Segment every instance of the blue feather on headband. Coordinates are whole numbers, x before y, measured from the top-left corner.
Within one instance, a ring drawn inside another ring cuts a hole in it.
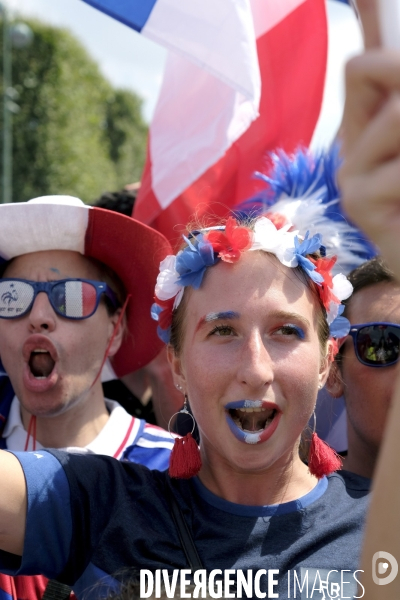
[[[269,213],[277,213],[282,215],[297,228],[303,237],[308,229],[311,235],[318,233],[322,234],[323,243],[329,255],[336,254],[338,258],[334,271],[348,273],[353,269],[377,254],[377,250],[362,232],[350,222],[341,207],[339,190],[336,181],[336,174],[341,161],[337,143],[330,150],[314,154],[309,150],[299,148],[291,157],[281,150],[271,154],[273,163],[272,170],[268,176],[260,173],[254,175],[266,183],[265,189],[236,207],[234,212],[241,218]]]

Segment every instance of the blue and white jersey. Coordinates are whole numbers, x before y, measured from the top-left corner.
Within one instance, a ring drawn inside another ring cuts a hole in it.
[[[132,442],[130,446],[125,445],[125,449],[120,457],[120,459],[143,465],[150,469],[154,469],[163,471],[168,468],[170,455],[176,435],[172,436],[170,433],[159,427],[148,423],[142,419],[132,418],[135,422],[134,426],[136,434],[132,438]]]

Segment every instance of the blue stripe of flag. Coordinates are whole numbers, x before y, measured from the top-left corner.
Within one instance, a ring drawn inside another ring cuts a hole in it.
[[[143,29],[157,1],[158,0],[83,0],[83,1],[111,17],[134,29],[139,32]]]

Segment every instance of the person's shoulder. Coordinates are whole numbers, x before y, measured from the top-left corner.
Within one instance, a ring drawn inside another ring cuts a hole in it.
[[[126,460],[118,460],[112,457],[104,455],[81,453],[69,453],[53,449],[46,451],[53,455],[59,462],[68,479],[70,486],[77,489],[81,487],[89,489],[97,488],[99,480],[103,482],[105,490],[114,489],[124,490],[129,494],[133,491],[145,494],[150,490],[161,492],[165,487],[165,473],[160,471],[152,470],[143,465],[130,462]]]
[[[369,495],[371,484],[371,480],[346,470],[341,470],[335,472],[328,476],[329,484],[335,487],[343,487],[350,496],[360,496]]]
[[[147,479],[153,477],[153,472],[148,468],[141,464],[137,464],[124,460],[119,460],[111,456],[92,453],[83,449],[75,448],[72,452],[63,450],[53,449],[47,449],[46,451],[54,456],[59,462],[64,470],[69,471],[74,471],[88,477],[96,477],[99,471],[108,472],[111,477],[113,473],[118,474],[125,474],[131,478]]]

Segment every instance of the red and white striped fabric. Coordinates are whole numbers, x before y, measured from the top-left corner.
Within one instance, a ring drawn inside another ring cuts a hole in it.
[[[135,218],[153,226],[174,242],[179,236],[175,225],[185,225],[195,212],[197,216],[210,213],[222,216],[231,207],[255,193],[259,184],[251,177],[256,170],[267,171],[266,153],[279,147],[291,153],[300,144],[307,145],[331,142],[341,118],[342,101],[341,92],[342,69],[346,59],[361,48],[361,36],[355,16],[350,7],[338,1],[312,0],[251,0],[262,86],[259,117],[245,130],[236,135],[229,126],[232,107],[218,80],[180,58],[170,57],[149,135],[148,154],[141,187],[134,211]]]

